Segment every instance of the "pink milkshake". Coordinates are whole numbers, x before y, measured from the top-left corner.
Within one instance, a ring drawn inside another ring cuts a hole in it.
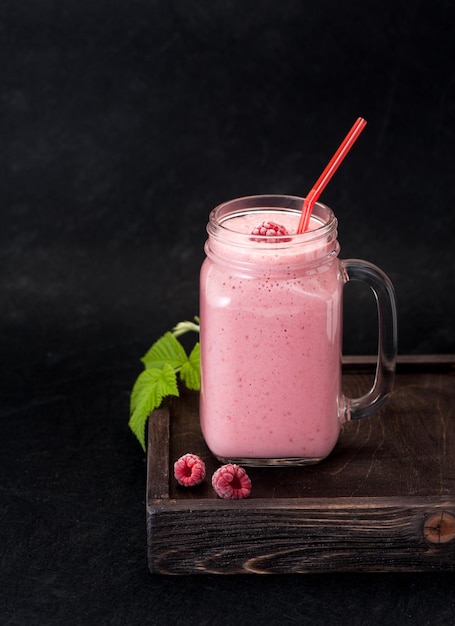
[[[300,215],[298,202],[288,208],[273,206],[275,196],[257,206],[253,198],[245,209],[245,198],[240,211],[234,200],[214,210],[208,226],[207,257],[201,269],[201,366],[202,380],[200,410],[201,428],[208,447],[222,461],[230,460],[246,465],[316,463],[332,451],[338,438],[341,424],[347,415],[345,401],[341,391],[341,302],[345,275],[338,257],[337,222],[330,208],[316,204],[308,233],[295,235]],[[266,219],[284,227],[289,234],[265,237],[250,234]]]

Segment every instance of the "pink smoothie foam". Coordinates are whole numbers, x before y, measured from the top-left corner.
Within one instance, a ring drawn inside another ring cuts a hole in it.
[[[208,446],[215,455],[222,459],[271,458],[293,458],[322,459],[331,452],[338,438],[340,427],[341,367],[340,317],[342,285],[339,262],[335,252],[318,265],[314,260],[328,243],[315,242],[305,246],[291,246],[285,249],[268,249],[252,239],[251,245],[234,250],[220,242],[211,242],[211,251],[226,258],[230,253],[235,255],[236,268],[206,258],[201,271],[201,362],[202,370],[201,409],[201,427]],[[286,227],[289,234],[296,233],[299,215],[265,210],[264,212],[233,217],[225,223],[226,228],[249,234],[261,221],[269,219]],[[241,264],[262,264],[266,256],[272,257],[270,269],[255,273],[242,271]],[[322,224],[313,219],[309,229],[317,229]]]

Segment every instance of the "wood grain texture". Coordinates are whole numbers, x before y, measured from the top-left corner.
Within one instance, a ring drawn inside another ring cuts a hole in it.
[[[455,542],[439,543],[428,541],[425,534],[426,520],[432,516],[434,511],[455,513],[455,502],[441,499],[407,498],[394,502],[387,498],[352,499],[340,498],[331,502],[319,498],[288,500],[258,500],[242,503],[203,501],[189,507],[177,500],[164,507],[157,504],[149,509],[149,532],[154,539],[149,564],[151,571],[172,574],[205,573],[233,574],[248,573],[265,574],[349,571],[394,571],[455,570]]]
[[[455,534],[452,521],[455,517],[455,422],[454,359],[445,357],[439,360],[408,359],[398,365],[395,389],[390,401],[377,416],[344,425],[337,448],[330,457],[316,466],[289,468],[248,468],[254,489],[249,500],[231,502],[218,499],[210,486],[210,476],[219,465],[204,443],[198,422],[198,395],[186,391],[150,418],[149,427],[147,513],[150,570],[154,572],[173,574],[204,573],[288,573],[340,571],[455,571]],[[194,489],[181,488],[172,477],[172,463],[185,452],[198,453],[206,462],[208,479]],[[373,373],[370,363],[354,361],[345,364],[343,383],[347,394],[358,395],[368,389]]]

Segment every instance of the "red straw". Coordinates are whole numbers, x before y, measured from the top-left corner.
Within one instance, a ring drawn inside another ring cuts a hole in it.
[[[315,184],[304,200],[299,224],[297,229],[297,233],[301,233],[307,231],[313,207],[322,192],[364,128],[367,122],[363,118],[359,117],[354,124],[339,147]]]

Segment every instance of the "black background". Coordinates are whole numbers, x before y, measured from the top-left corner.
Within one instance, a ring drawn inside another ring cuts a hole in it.
[[[92,0],[4,0],[0,5],[0,264],[1,472],[0,615],[4,624],[252,623],[431,623],[455,623],[455,596],[452,574],[343,575],[252,578],[162,578],[149,575],[146,564],[143,454],[127,428],[129,391],[140,369],[139,358],[155,339],[180,320],[198,313],[198,277],[208,212],[218,203],[237,196],[266,192],[305,195],[358,115],[366,118],[369,124],[321,198],[338,215],[342,257],[363,257],[381,266],[392,277],[398,297],[401,354],[455,353],[453,266],[455,107],[454,103],[455,11],[452,0],[273,1]],[[375,352],[374,310],[371,295],[349,286],[346,294],[345,353],[366,354]]]

